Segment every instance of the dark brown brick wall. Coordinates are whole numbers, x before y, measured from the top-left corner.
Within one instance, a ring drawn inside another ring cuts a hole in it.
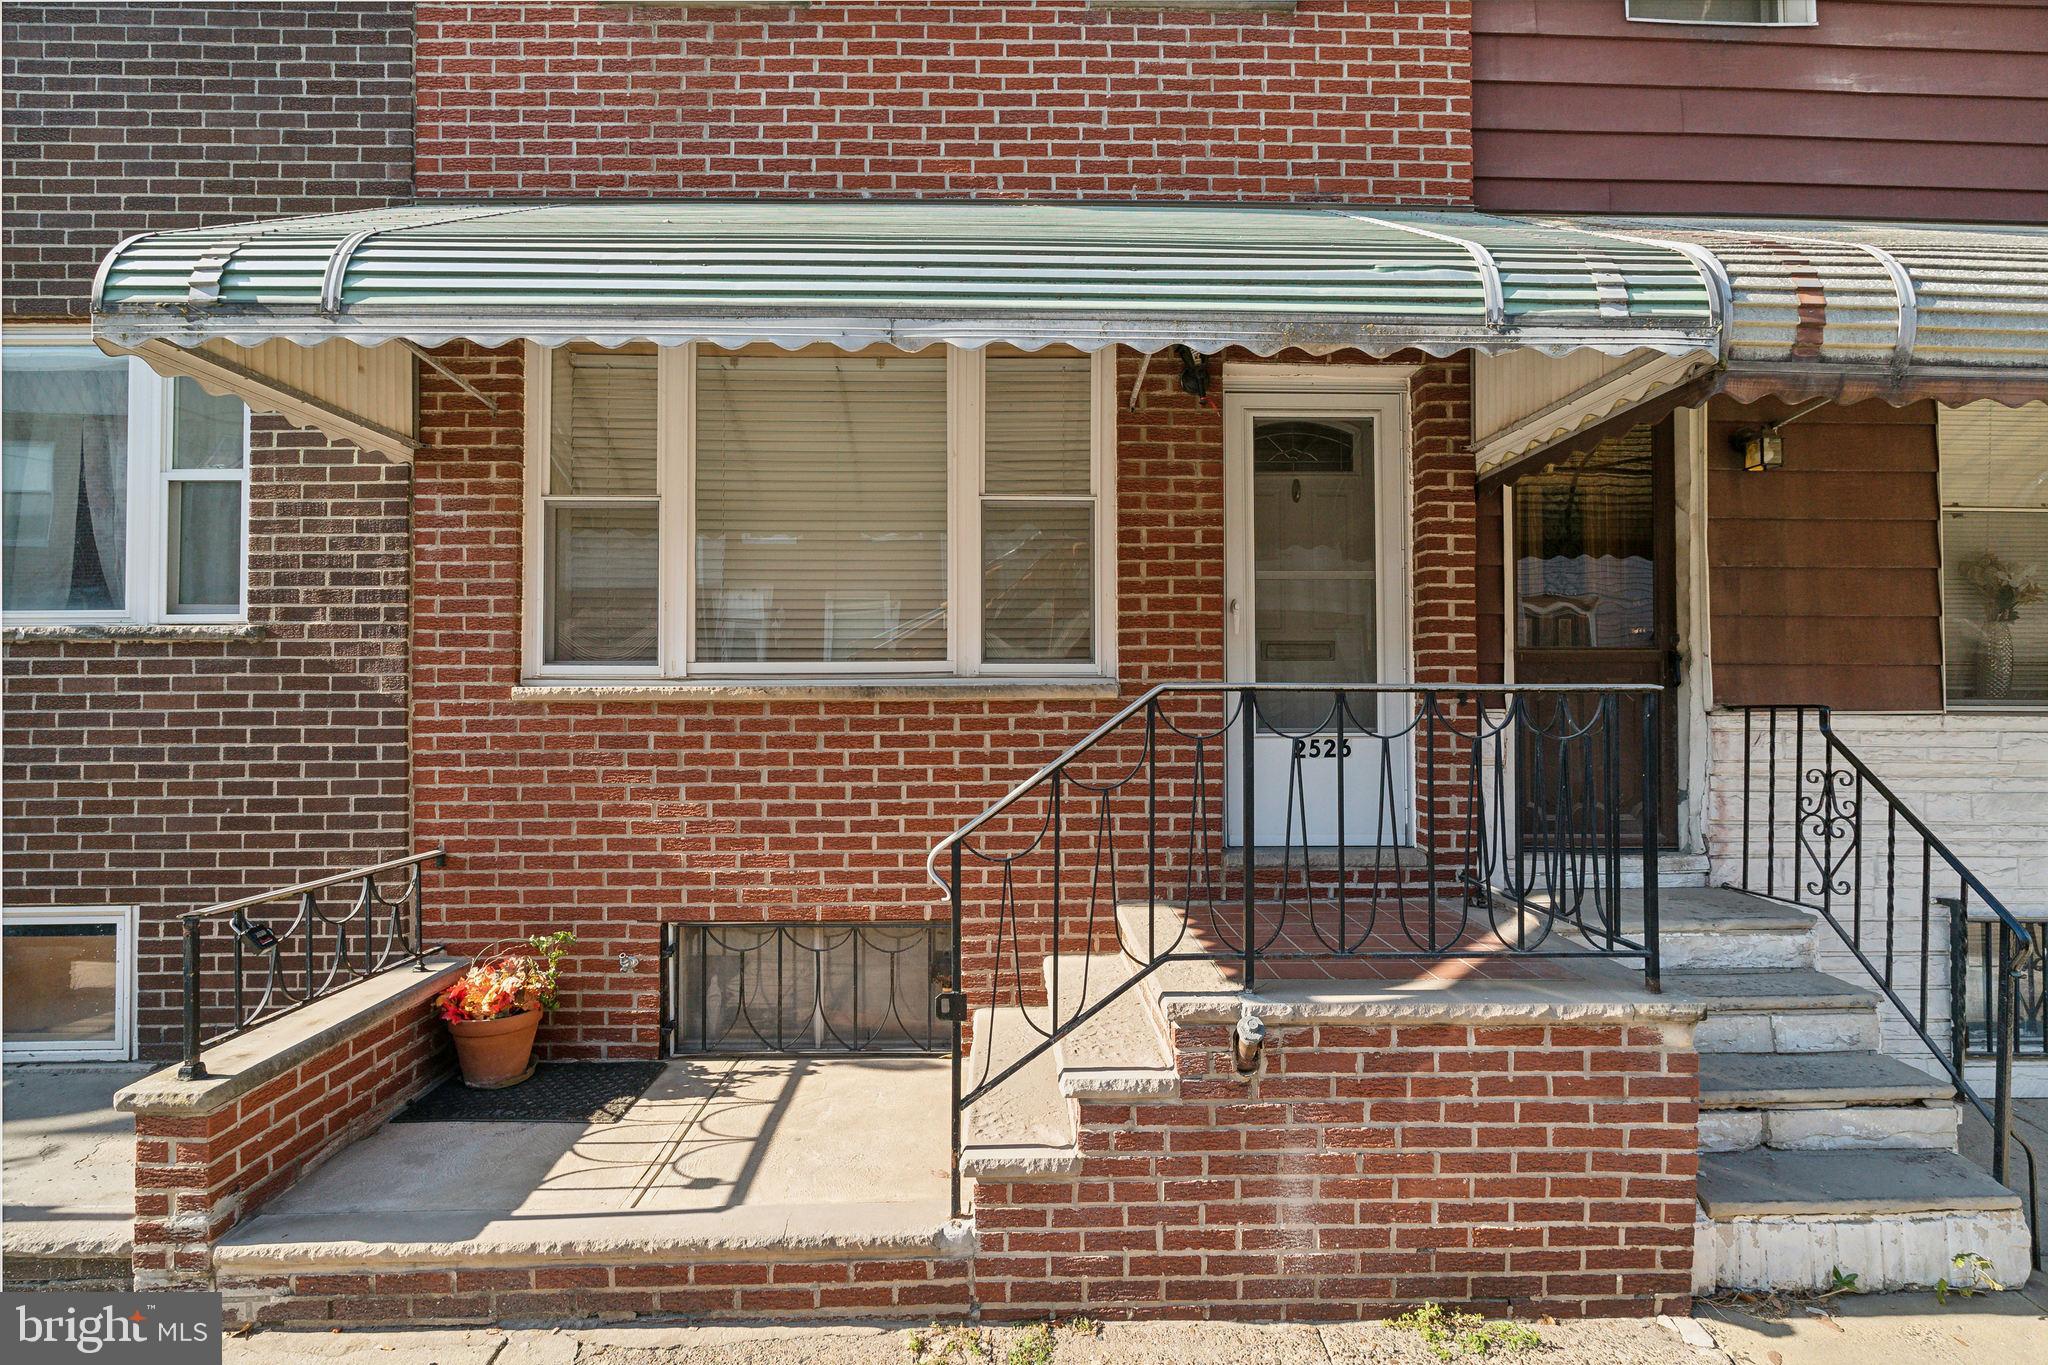
[[[0,897],[9,907],[140,905],[139,1039],[145,1056],[174,1055],[180,1008],[175,913],[403,853],[408,833],[406,667],[410,471],[275,418],[257,417],[252,442],[250,622],[266,631],[264,639],[194,642],[12,640],[5,646],[4,767],[0,767]]]
[[[8,316],[84,316],[93,271],[104,252],[126,234],[287,213],[314,213],[375,206],[410,194],[413,162],[412,6],[393,0],[279,3],[246,0],[235,4],[7,4],[0,18],[0,86],[4,86],[5,192],[0,194],[1,291]]]
[[[143,906],[138,1003],[144,1056],[175,1052],[178,1005],[175,912],[404,852],[408,830],[407,667],[409,471],[321,435],[258,416],[252,443],[250,618],[265,638],[206,642],[15,641],[6,644],[0,894],[9,906]],[[232,4],[8,4],[0,15],[0,121],[5,313],[11,318],[83,318],[98,258],[125,234],[246,218],[375,206],[410,194],[412,167],[412,12],[403,2],[253,3]]]

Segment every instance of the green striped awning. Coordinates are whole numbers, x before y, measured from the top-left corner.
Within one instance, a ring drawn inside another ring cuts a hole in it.
[[[96,332],[111,344],[295,341],[536,342],[891,345],[982,344],[1224,348],[1353,347],[1380,354],[1412,348],[1439,355],[1461,350],[1715,351],[1719,324],[1704,262],[1693,247],[1469,212],[1369,208],[1002,203],[588,202],[537,204],[437,202],[362,212],[144,234],[121,243],[103,263],[93,296]]]

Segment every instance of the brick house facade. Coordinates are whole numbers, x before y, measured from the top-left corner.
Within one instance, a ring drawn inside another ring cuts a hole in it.
[[[529,1250],[465,1271],[469,1233],[295,1262],[258,1228],[218,1246],[239,1191],[276,1194],[295,1175],[198,1146],[155,1212],[205,1212],[204,1237],[152,1235],[177,1282],[213,1281],[239,1316],[488,1321],[521,1313],[837,1310],[1346,1316],[1446,1296],[1558,1312],[1657,1312],[1720,1282],[1815,1287],[1822,1267],[1849,1263],[1887,1284],[1932,1283],[1948,1247],[1981,1238],[2005,1274],[2023,1255],[2024,1219],[1952,1149],[1957,1099],[1885,1055],[1946,1024],[1925,1005],[1909,1023],[1837,955],[1823,959],[1828,908],[1751,896],[1732,908],[1707,879],[1725,870],[1754,753],[1713,710],[1789,661],[1840,687],[1839,661],[1792,660],[1714,557],[1769,539],[1729,514],[1817,522],[1840,508],[1811,467],[1757,482],[1775,425],[1751,426],[1840,379],[1902,395],[1915,359],[1910,271],[1986,254],[1661,223],[1654,239],[1594,216],[1566,222],[1472,214],[1474,15],[1466,0],[1305,0],[1196,13],[1050,0],[1040,4],[426,5],[416,7],[418,204],[400,213],[281,225],[264,241],[155,241],[116,253],[103,336],[415,348],[418,452],[405,472],[348,461],[315,489],[258,464],[249,630],[200,641],[50,639],[19,632],[9,666],[32,683],[78,654],[95,662],[48,705],[75,706],[110,670],[157,650],[212,686],[216,659],[275,649],[274,689],[231,690],[274,719],[224,778],[197,744],[169,746],[191,712],[167,711],[167,760],[200,759],[300,860],[444,846],[429,935],[457,952],[574,929],[560,1009],[543,1021],[542,1055],[595,1062],[686,1051],[680,929],[947,925],[926,858],[1007,792],[1042,802],[1059,825],[1063,780],[1093,839],[1014,870],[998,857],[953,902],[961,928],[903,993],[952,1028],[950,1218],[876,1248],[837,1241],[800,1265],[752,1245],[720,1266],[657,1225],[634,1248]],[[1509,683],[1663,691],[1676,725],[1607,729],[1602,757],[1548,730],[1525,690],[1492,759],[1434,700],[1353,733],[1378,767],[1349,767],[1345,722],[1314,752],[1283,729],[1260,730],[1252,682],[1337,696]],[[1129,732],[1104,737],[1078,776],[1033,770],[1160,683],[1231,684],[1244,725],[1149,793],[1191,805],[1166,825],[1190,852],[1159,855],[1152,812],[1093,800],[1089,777],[1150,764]],[[1795,349],[1815,370],[1784,378],[1743,354],[1784,262],[1818,248],[1857,290],[1819,279],[1814,297],[1895,290],[1897,339],[1881,382],[1803,313]],[[1045,518],[1019,538],[1087,583],[1026,604],[1061,629],[1085,621],[1079,651],[984,649],[996,581],[1010,566],[986,538],[991,504],[1086,504],[1079,554]],[[42,746],[35,716],[9,878],[46,866],[54,881],[106,854],[79,848],[63,766],[139,757],[128,729]],[[996,363],[1054,361],[1085,380],[1082,419],[1030,430],[1054,484],[996,487]],[[382,659],[359,691],[298,693],[287,681],[344,652],[287,656],[303,591]],[[1131,950],[1157,927],[1161,897],[1130,904],[1118,853],[1143,853],[1149,871],[1224,867],[1197,929],[1195,895],[1177,913],[1196,951]],[[1854,1205],[1827,1194],[1831,1146],[1873,1146],[1908,1207]],[[1373,783],[1369,868],[1347,862],[1346,837],[1309,837],[1311,799],[1340,812],[1346,771]],[[1286,824],[1222,852],[1234,798],[1250,808],[1260,744],[1288,782]],[[347,1131],[374,1123],[441,1063],[415,1016],[394,1085],[365,1087]],[[257,837],[143,803],[162,840],[256,853]],[[1336,888],[1336,948],[1310,907],[1253,980],[1254,948],[1230,948]],[[1300,551],[1289,584],[1238,615],[1255,548]],[[1369,501],[1337,502],[1330,528],[1302,472],[1320,449]],[[1800,1086],[1744,1083],[1809,1075],[1843,1053],[1855,1094],[1813,1106]],[[829,1028],[822,967],[788,992],[817,1052]],[[1929,602],[1885,591],[1942,686]],[[1260,423],[1332,420],[1261,468]],[[1941,400],[1977,398],[1983,373],[1910,375]],[[991,836],[1033,844],[1034,806],[992,811]],[[1622,676],[1596,632],[1620,630],[1646,674]],[[721,1007],[747,1014],[748,966],[730,960]],[[1778,443],[1817,460],[1835,413]],[[1530,920],[1578,945],[1521,959]],[[259,454],[316,447],[259,422]],[[166,1077],[137,1089],[171,1110],[189,1096]],[[1938,592],[1940,563],[1882,566]],[[1352,891],[1386,918],[1354,941]],[[1938,540],[1935,503],[1902,538]],[[1779,1185],[1825,1188],[1788,1214]],[[853,947],[853,1034],[860,1031],[860,942]]]
[[[5,651],[4,897],[9,908],[126,906],[139,910],[136,1017],[139,1056],[175,1056],[179,1011],[175,913],[406,851],[408,836],[406,740],[409,480],[404,467],[271,415],[250,422],[247,627],[10,629]],[[128,234],[259,216],[384,205],[410,192],[412,153],[411,6],[385,5],[10,5],[4,18],[4,308],[8,326],[84,319],[98,258]]]

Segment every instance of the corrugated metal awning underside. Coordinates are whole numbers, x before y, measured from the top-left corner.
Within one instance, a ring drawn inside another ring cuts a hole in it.
[[[1356,348],[1370,353],[1534,350],[1684,353],[1715,349],[1720,326],[1710,272],[1693,249],[1577,227],[1457,211],[1115,204],[593,201],[536,205],[446,203],[150,234],[124,241],[102,266],[94,301],[96,331],[111,344],[354,340],[360,344],[631,342],[922,347],[929,344],[1223,349]]]

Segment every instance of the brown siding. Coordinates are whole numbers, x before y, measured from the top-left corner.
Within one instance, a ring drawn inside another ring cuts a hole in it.
[[[1739,430],[1793,411],[1775,400],[1745,406],[1717,400],[1711,407],[1708,440],[1708,536],[1715,699],[1718,704],[1818,703],[1859,710],[1939,710],[1942,704],[1936,429],[1932,403],[1898,408],[1875,402],[1820,409],[1784,428],[1785,466],[1767,474],[1746,473],[1728,441]]]
[[[1790,214],[2018,221],[2048,220],[2048,8],[2039,0],[1821,0],[1818,26],[1785,29],[1656,25],[1626,21],[1623,0],[1488,0],[1473,6],[1475,202],[1484,209],[1513,210]]]

